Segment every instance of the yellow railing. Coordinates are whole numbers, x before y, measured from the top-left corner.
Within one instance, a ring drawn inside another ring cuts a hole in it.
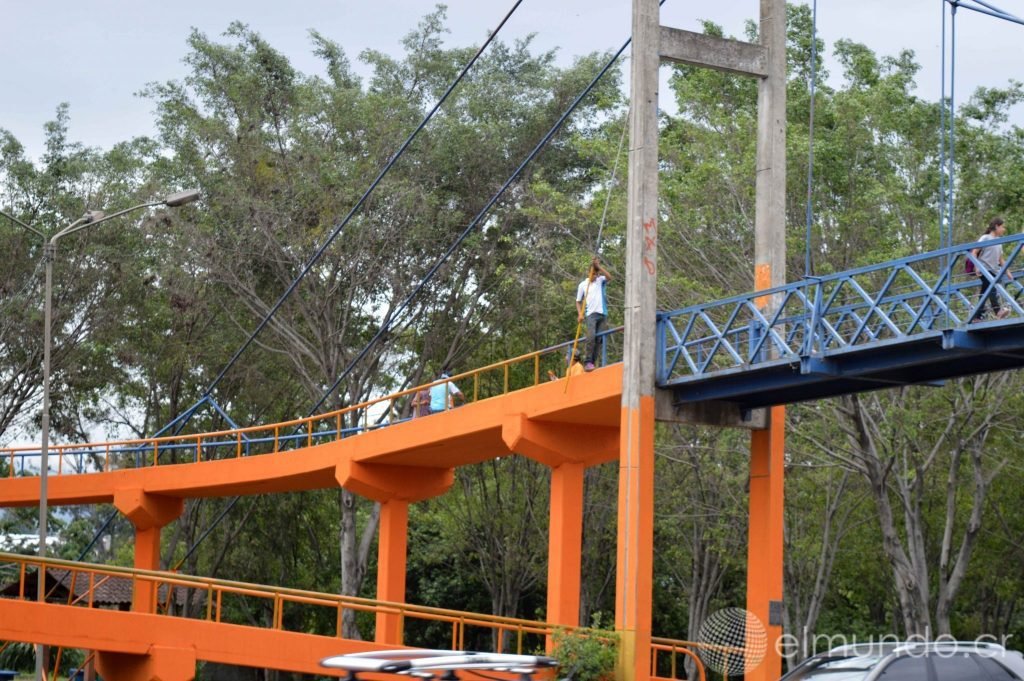
[[[551,360],[555,356],[560,356],[572,345],[571,341],[411,388],[318,415],[271,424],[194,434],[90,443],[49,445],[49,456],[57,456],[56,473],[63,474],[74,458],[90,457],[102,461],[101,471],[124,467],[158,466],[162,455],[181,452],[191,454],[191,463],[224,457],[223,451],[234,457],[281,452],[285,445],[308,446],[357,434],[389,424],[400,414],[402,404],[418,392],[451,382],[462,385],[462,392],[469,403],[503,395],[516,390],[535,386],[547,379],[544,365],[562,375],[565,362]],[[15,458],[40,455],[38,446],[0,448],[0,456],[8,460],[8,476],[14,477],[16,472]],[[622,326],[604,332],[606,346],[621,333]],[[618,351],[608,352],[609,361],[618,361]],[[81,464],[75,473],[87,472]]]
[[[67,584],[72,595],[78,586],[83,592],[75,598],[60,599],[59,603],[73,607],[96,608],[96,590],[109,580],[128,580],[135,594],[139,586],[148,585],[157,593],[164,592],[160,599],[153,599],[149,613],[250,626],[257,620],[267,622],[262,628],[288,631],[289,613],[296,614],[294,621],[308,622],[310,616],[333,623],[330,632],[299,631],[341,638],[344,612],[398,615],[403,629],[414,622],[442,625],[452,649],[465,649],[468,640],[476,648],[487,642],[500,642],[501,652],[531,653],[543,646],[544,637],[550,636],[557,627],[542,622],[423,606],[379,601],[370,599],[170,573],[0,553],[0,566],[13,566],[18,578],[18,599],[36,600],[36,592],[25,582],[28,575],[44,576],[48,572]],[[167,607],[182,600],[191,607]],[[306,610],[300,613],[292,613],[293,608]]]
[[[309,622],[316,609],[321,623],[331,621],[329,631],[298,631],[342,638],[342,622],[346,612],[395,615],[399,617],[406,645],[428,644],[436,647],[436,641],[410,641],[408,624],[441,624],[452,650],[471,648],[482,650],[489,644],[498,652],[535,653],[555,631],[568,629],[584,635],[602,636],[608,634],[599,630],[567,627],[536,621],[288,588],[269,586],[167,572],[84,563],[0,552],[0,571],[17,576],[17,595],[10,598],[36,600],[36,590],[26,581],[30,574],[42,579],[49,572],[67,586],[69,593],[56,601],[69,607],[97,608],[97,589],[112,580],[128,580],[134,595],[143,584],[162,597],[152,599],[148,613],[257,627],[253,622],[264,621],[262,628],[291,631],[287,626],[290,621]],[[693,659],[698,681],[706,681],[705,667],[695,650],[708,647],[730,654],[742,655],[742,650],[665,638],[652,638],[651,675],[658,678],[683,679],[683,658]],[[291,619],[287,616],[294,609],[307,609]],[[49,599],[56,595],[52,589]]]
[[[743,672],[746,656],[752,652],[740,647],[701,642],[697,642],[657,637],[652,637],[651,664],[651,678],[668,679],[689,679],[685,672],[684,665],[686,659],[691,659],[700,681],[706,681],[706,671],[704,663],[700,655],[700,651],[712,652],[715,658],[723,660],[723,668],[720,672],[724,678],[738,675]]]

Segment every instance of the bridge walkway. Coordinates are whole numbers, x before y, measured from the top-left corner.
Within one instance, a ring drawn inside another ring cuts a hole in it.
[[[0,639],[95,651],[99,672],[108,681],[145,677],[174,681],[187,681],[194,676],[197,661],[332,676],[344,675],[343,670],[321,668],[318,661],[332,655],[390,649],[396,645],[342,637],[341,622],[345,611],[399,616],[405,645],[527,654],[544,648],[558,627],[552,623],[458,611],[162,572],[0,553],[0,574],[10,576],[0,594]],[[657,678],[682,679],[682,658],[694,658],[703,681],[703,666],[693,652],[698,644],[659,638],[654,643],[651,674]],[[100,603],[104,586],[131,592],[142,581],[163,595],[159,602],[148,603],[146,611],[109,609]],[[67,592],[51,592],[47,602],[39,603],[34,596],[39,575],[58,575]]]
[[[673,392],[675,404],[728,403],[747,409],[792,403],[903,385],[940,383],[946,379],[1024,367],[1023,234],[984,242],[1009,251],[1003,269],[990,273],[972,253],[980,243],[961,245],[829,275],[659,314],[657,384]],[[985,297],[996,301],[1005,317],[981,316]]]
[[[53,470],[48,477],[48,502],[52,505],[117,503],[119,491],[135,490],[170,498],[218,497],[288,492],[344,486],[373,500],[400,498],[413,501],[441,494],[451,485],[453,468],[519,452],[551,467],[567,461],[597,463],[617,458],[621,392],[621,365],[613,364],[578,376],[551,381],[541,380],[540,369],[547,364],[555,366],[565,351],[564,345],[451,377],[452,382],[463,385],[469,403],[446,412],[390,423],[389,415],[398,414],[401,403],[423,388],[414,388],[313,417],[274,424],[207,433],[95,443],[54,445],[49,449]],[[0,449],[0,454],[8,463],[8,477],[0,479],[0,505],[9,507],[39,504],[40,476],[25,466],[24,460],[40,455],[37,447]],[[403,484],[414,474],[419,484],[414,487]],[[403,490],[393,489],[396,477],[401,477]],[[610,346],[617,337],[617,330],[608,334]]]

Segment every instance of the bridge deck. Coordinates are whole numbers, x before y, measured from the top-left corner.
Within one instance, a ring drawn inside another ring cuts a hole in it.
[[[686,308],[659,314],[659,385],[672,390],[677,404],[717,401],[753,408],[822,398],[894,386],[925,383],[1024,366],[1024,308],[1021,303],[1024,234],[986,242],[1009,249],[1004,268],[988,273],[972,253],[979,244],[967,244]],[[1003,310],[1004,318],[982,317],[987,297]],[[978,276],[965,274],[966,262],[973,262]]]
[[[64,464],[62,473],[48,476],[48,500],[51,505],[110,503],[119,489],[134,489],[170,497],[207,497],[273,493],[329,488],[348,482],[358,491],[374,499],[386,490],[373,490],[372,469],[396,467],[415,468],[423,478],[422,495],[427,496],[450,484],[450,469],[520,451],[547,464],[558,463],[537,448],[527,448],[522,441],[524,427],[553,427],[565,441],[580,443],[580,451],[567,450],[564,458],[593,461],[593,452],[584,448],[596,438],[617,447],[621,394],[621,365],[612,365],[573,378],[545,383],[474,402],[442,413],[410,420],[344,437],[333,430],[302,436],[303,446],[247,455],[236,446],[239,430],[207,435],[189,463],[162,463],[164,450],[185,443],[194,446],[196,435],[104,445],[66,445],[57,449],[56,457],[77,457],[86,448],[94,454],[111,451],[104,470],[75,474]],[[38,504],[40,485],[37,475],[0,479],[0,506],[26,506]],[[273,425],[244,430],[250,435],[282,429]],[[134,452],[150,452],[156,447],[158,453],[142,461]],[[616,453],[603,446],[602,460],[612,460]]]

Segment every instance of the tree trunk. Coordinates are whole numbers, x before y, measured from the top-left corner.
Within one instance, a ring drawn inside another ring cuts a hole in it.
[[[341,562],[341,595],[358,596],[365,577],[370,548],[378,526],[380,505],[374,502],[361,536],[358,527],[358,496],[342,488],[339,494],[339,507],[341,516],[339,545]],[[342,637],[357,640],[363,640],[356,624],[354,610],[344,609],[342,616]]]

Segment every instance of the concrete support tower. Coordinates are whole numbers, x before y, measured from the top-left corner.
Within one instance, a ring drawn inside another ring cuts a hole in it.
[[[616,624],[621,646],[618,678],[627,681],[651,677],[651,618],[652,610],[655,419],[674,412],[654,406],[670,396],[657,394],[655,386],[655,347],[658,220],[658,69],[661,59],[755,77],[759,80],[755,239],[755,288],[762,289],[785,283],[785,5],[784,0],[760,0],[760,43],[754,44],[716,38],[660,25],[659,0],[633,0],[630,127],[624,357],[620,441]],[[755,420],[763,428],[752,433],[751,444],[747,607],[768,630],[768,651],[763,661],[746,675],[749,680],[766,681],[779,677],[782,663],[773,645],[781,634],[784,409],[779,407]],[[723,425],[740,425],[727,406],[706,410],[702,422]],[[775,302],[766,296],[764,306],[769,309]]]

